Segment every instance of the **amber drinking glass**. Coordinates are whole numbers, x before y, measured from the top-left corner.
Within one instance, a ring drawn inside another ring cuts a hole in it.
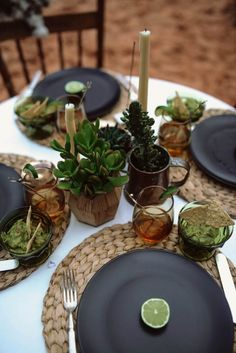
[[[191,134],[191,124],[190,120],[180,122],[173,120],[169,117],[163,116],[161,119],[158,136],[159,138],[159,144],[167,149],[170,155],[174,157],[182,157],[187,148],[190,142]]]
[[[145,243],[151,244],[155,244],[159,242],[168,236],[172,228],[173,222],[173,210],[174,200],[172,196],[165,197],[161,197],[165,189],[161,187],[157,186],[152,186],[142,189],[137,198],[133,213],[133,227],[137,235],[144,240]]]
[[[57,188],[57,178],[53,174],[53,170],[54,166],[51,162],[44,160],[39,161],[33,161],[29,163],[36,169],[38,174],[38,178],[34,178],[30,175],[23,172],[21,174],[23,181],[24,185],[26,186],[29,204],[47,213],[52,219],[57,217],[64,211],[65,203],[65,196],[63,190]]]

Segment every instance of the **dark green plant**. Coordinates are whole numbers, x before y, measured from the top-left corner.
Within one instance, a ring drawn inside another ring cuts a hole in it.
[[[141,105],[138,101],[130,102],[129,108],[124,111],[121,119],[126,125],[127,130],[130,132],[134,139],[133,142],[134,147],[133,154],[136,167],[142,170],[148,171],[150,172],[159,170],[163,168],[166,164],[166,156],[163,152],[155,143],[157,137],[152,127],[155,122],[153,118],[149,117],[148,112],[143,112]]]
[[[127,153],[132,147],[131,137],[129,133],[123,129],[119,127],[117,123],[115,126],[109,126],[107,123],[107,126],[99,129],[99,137],[103,138],[110,143],[110,147],[114,150],[118,149],[122,152],[123,152]]]
[[[170,116],[173,120],[178,121],[182,121],[191,120],[192,122],[196,122],[202,116],[205,109],[205,103],[204,101],[200,101],[194,98],[188,97],[180,97],[178,93],[179,92],[176,92],[176,96],[173,98],[167,100],[167,106],[158,106],[155,110],[155,115],[157,116],[166,115]]]
[[[74,194],[79,195],[83,193],[88,196],[95,196],[95,195],[112,191],[114,187],[123,186],[128,180],[128,175],[119,175],[125,165],[125,156],[118,150],[112,150],[109,143],[98,136],[99,124],[99,119],[94,124],[85,119],[78,127],[78,131],[74,136],[75,151],[72,155],[70,139],[68,133],[66,136],[66,141],[64,147],[55,140],[51,141],[51,147],[55,150],[59,152],[64,161],[59,161],[53,172],[56,177],[60,180],[58,186],[61,189],[69,190]],[[78,153],[85,157],[78,160]]]

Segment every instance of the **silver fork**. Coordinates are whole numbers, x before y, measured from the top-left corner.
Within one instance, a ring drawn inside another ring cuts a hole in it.
[[[67,269],[63,274],[63,291],[64,307],[68,313],[69,317],[68,318],[68,327],[69,349],[69,353],[75,353],[77,352],[76,348],[75,333],[74,328],[73,317],[72,313],[76,308],[78,303],[77,298],[77,291],[76,287],[74,271]]]

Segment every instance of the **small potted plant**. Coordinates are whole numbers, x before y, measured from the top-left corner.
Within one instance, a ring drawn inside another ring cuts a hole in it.
[[[103,138],[110,143],[111,148],[115,150],[116,149],[117,149],[125,153],[127,153],[131,150],[132,146],[131,136],[125,129],[121,128],[120,128],[117,123],[115,126],[111,126],[107,124],[108,125],[99,129],[99,137]]]
[[[202,117],[205,107],[205,102],[189,97],[180,97],[176,91],[176,96],[167,100],[167,106],[158,106],[155,111],[155,116],[161,116],[160,126],[158,135],[160,144],[168,149],[169,153],[173,156],[181,156],[182,154],[187,148],[190,142],[192,125]]]
[[[51,147],[55,150],[59,152],[63,160],[58,162],[57,166],[52,173],[59,179],[58,187],[62,189],[70,191],[69,206],[79,221],[92,225],[97,226],[114,218],[118,206],[121,193],[121,186],[125,184],[128,180],[128,175],[120,175],[125,165],[125,156],[118,150],[111,150],[110,143],[106,141],[98,136],[99,126],[98,118],[95,123],[85,120],[78,125],[78,132],[75,133],[73,139],[74,143],[73,154],[71,151],[71,145],[70,136],[66,134],[66,141],[64,147],[55,140],[51,141]],[[84,158],[78,159],[80,153]]]
[[[182,180],[176,181],[174,185],[178,186],[183,185],[188,176],[190,167],[187,162],[179,158],[177,159],[171,158],[166,149],[156,144],[157,137],[152,127],[154,123],[154,119],[148,116],[148,112],[143,112],[141,105],[138,101],[133,101],[123,113],[122,121],[126,124],[126,127],[133,137],[133,144],[134,148],[130,152],[128,160],[128,167],[129,181],[125,187],[126,195],[129,201],[133,204],[132,197],[136,200],[140,191],[147,186],[158,185],[167,188],[169,185],[169,167],[183,167],[187,172]]]

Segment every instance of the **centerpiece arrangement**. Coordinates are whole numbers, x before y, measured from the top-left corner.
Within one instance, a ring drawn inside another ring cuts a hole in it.
[[[79,221],[92,225],[97,226],[110,220],[115,216],[119,203],[121,192],[121,186],[125,184],[128,180],[128,175],[120,175],[125,166],[125,155],[118,150],[112,150],[109,143],[99,136],[99,120],[97,119],[95,123],[85,120],[78,125],[77,132],[71,133],[66,135],[65,145],[63,146],[56,140],[51,141],[51,147],[55,150],[59,152],[63,160],[59,161],[53,173],[59,180],[58,187],[69,192],[69,206]],[[80,153],[84,158],[80,159]]]

